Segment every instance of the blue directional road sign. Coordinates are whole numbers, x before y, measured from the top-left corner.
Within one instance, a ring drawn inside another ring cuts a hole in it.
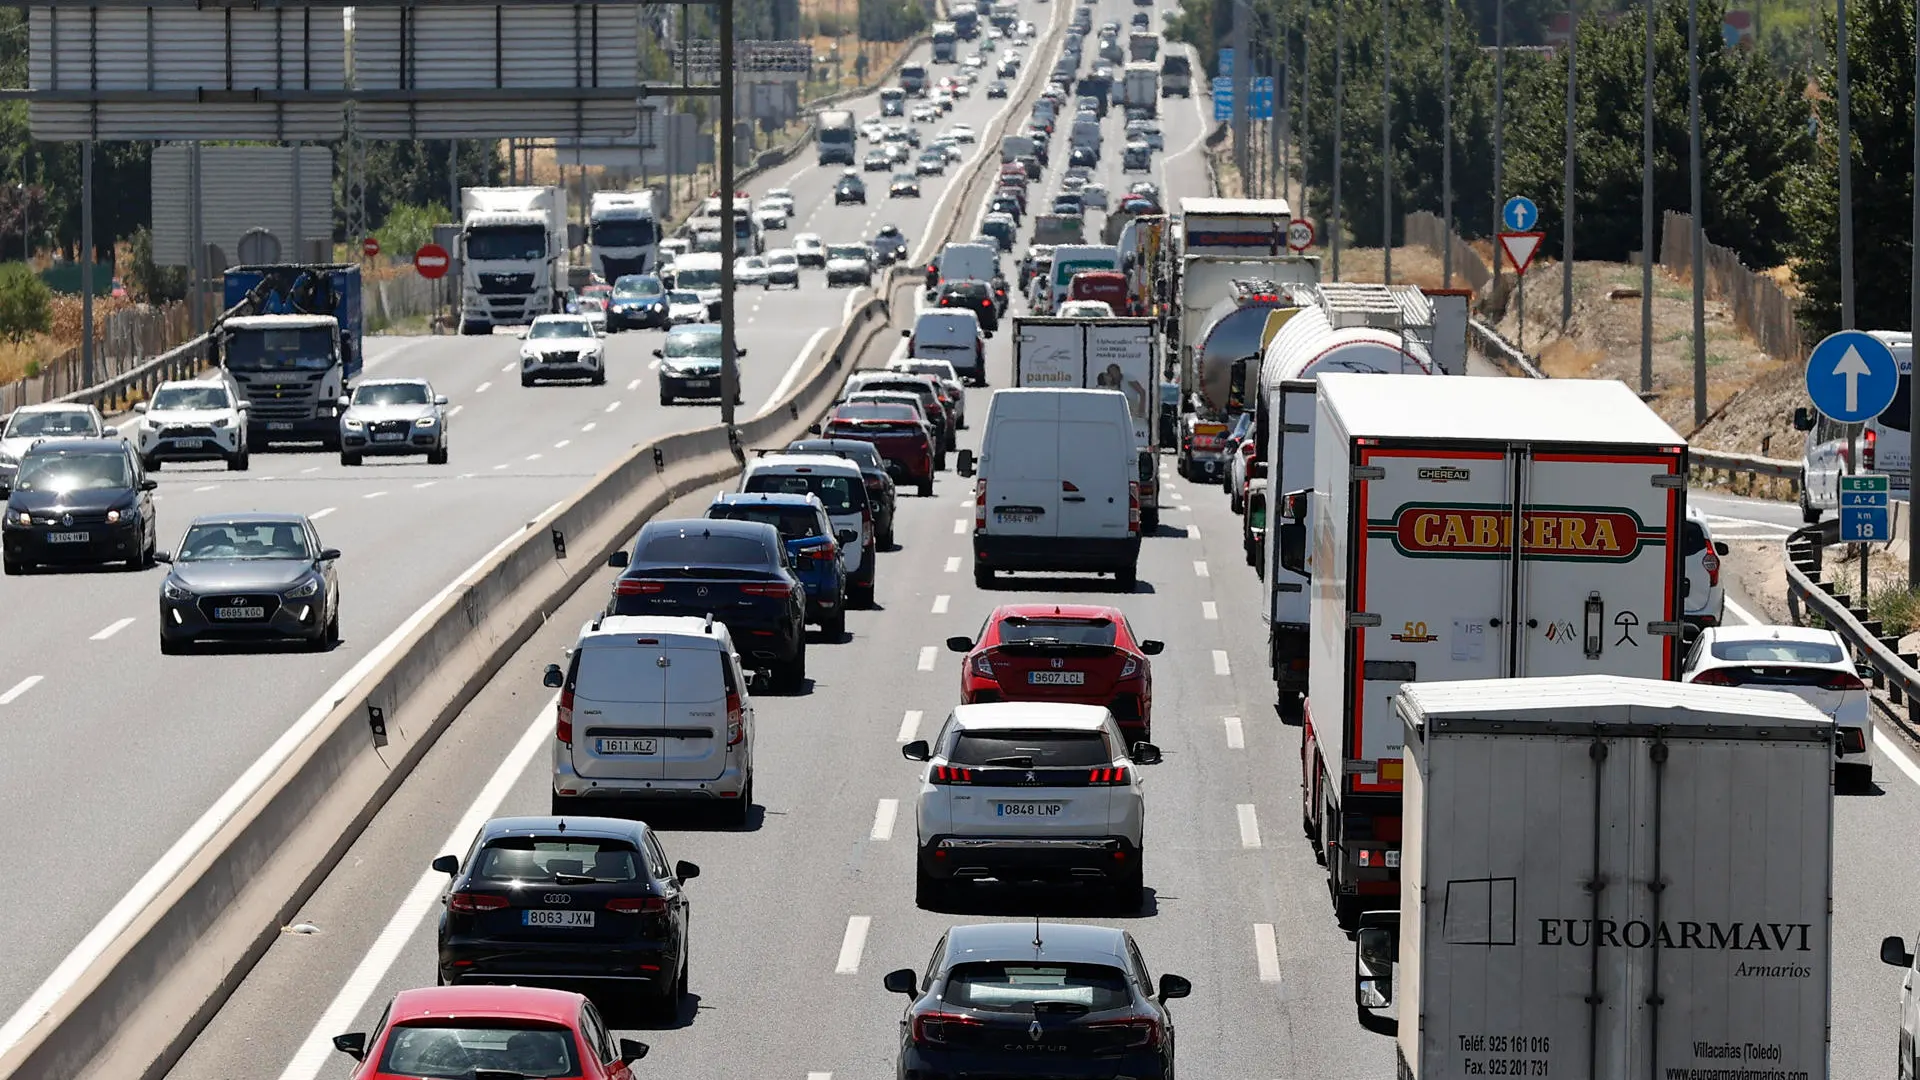
[[[1839,423],[1858,423],[1877,416],[1891,404],[1899,388],[1899,367],[1889,347],[1868,332],[1843,330],[1825,337],[1813,349],[1807,362],[1805,378],[1808,394],[1815,407],[1828,418]]]
[[[1275,80],[1271,77],[1255,77],[1250,83],[1249,119],[1270,120],[1274,117],[1275,95]]]
[[[1220,48],[1217,54],[1217,76],[1229,77],[1233,75],[1235,55],[1233,48]]]
[[[1232,120],[1234,103],[1233,80],[1226,75],[1213,79],[1212,94],[1214,109],[1214,122],[1226,122]]]
[[[1515,196],[1508,199],[1503,206],[1502,219],[1508,231],[1515,232],[1530,232],[1538,221],[1539,215],[1537,206],[1530,198],[1523,196]]]
[[[1883,474],[1858,474],[1840,477],[1839,541],[1851,543],[1879,542],[1890,539],[1889,478]]]

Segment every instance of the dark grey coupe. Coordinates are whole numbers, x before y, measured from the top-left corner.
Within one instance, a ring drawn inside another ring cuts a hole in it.
[[[176,552],[156,554],[156,560],[172,564],[160,590],[161,652],[172,655],[199,641],[296,640],[321,650],[339,642],[340,587],[335,564],[340,551],[323,547],[313,522],[303,515],[261,513],[200,516],[191,523]]]

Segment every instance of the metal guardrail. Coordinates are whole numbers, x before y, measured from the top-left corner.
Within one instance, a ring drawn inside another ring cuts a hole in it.
[[[1823,551],[1831,537],[1837,540],[1837,520],[1803,527],[1788,536],[1783,545],[1788,605],[1795,623],[1802,624],[1805,614],[1818,615],[1828,628],[1837,631],[1875,670],[1874,687],[1885,689],[1893,706],[1906,704],[1908,711],[1904,724],[1913,731],[1913,699],[1920,694],[1920,655],[1898,652],[1899,636],[1884,635],[1882,621],[1871,618],[1863,596],[1857,607],[1851,594],[1840,593],[1838,583],[1822,579]]]
[[[1470,336],[1478,339],[1478,346],[1481,352],[1513,374],[1530,379],[1543,379],[1548,378],[1523,352],[1509,343],[1487,324],[1470,317],[1468,323]]]
[[[103,414],[117,411],[114,407],[124,402],[131,391],[137,390],[147,397],[162,382],[187,377],[200,370],[205,358],[205,348],[225,320],[248,308],[257,301],[250,296],[215,317],[208,331],[108,380],[56,398],[52,402],[86,404],[100,407]]]

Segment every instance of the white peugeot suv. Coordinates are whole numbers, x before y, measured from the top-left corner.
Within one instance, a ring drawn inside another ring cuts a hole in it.
[[[917,806],[916,902],[935,909],[950,890],[972,880],[1084,882],[1105,886],[1117,908],[1136,911],[1142,900],[1144,807],[1137,767],[1160,762],[1160,749],[1144,741],[1128,748],[1111,713],[1101,706],[1027,702],[999,702],[956,705],[933,742],[913,741],[901,748],[905,758],[925,763]]]

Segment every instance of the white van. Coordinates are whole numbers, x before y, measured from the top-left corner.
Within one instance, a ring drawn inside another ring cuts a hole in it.
[[[1118,391],[1068,388],[1020,388],[995,391],[990,400],[977,470],[972,451],[962,450],[957,465],[961,476],[975,476],[974,574],[977,587],[990,588],[999,570],[1073,570],[1113,573],[1123,591],[1134,589],[1142,529],[1132,421],[1125,396]]]
[[[696,293],[706,305],[709,322],[718,322],[721,318],[721,256],[718,251],[695,251],[676,257],[671,268],[671,289]]]
[[[832,455],[776,452],[767,454],[747,464],[739,491],[753,493],[814,494],[826,509],[840,544],[842,568],[847,578],[847,593],[850,604],[869,607],[873,601],[877,563],[876,530],[864,478],[858,464],[846,458]],[[847,532],[855,534],[851,540],[844,537]]]
[[[950,281],[970,281],[992,282],[999,272],[999,252],[996,246],[989,244],[952,242],[945,246],[938,258],[938,284]]]
[[[548,665],[542,682],[560,692],[553,749],[551,810],[554,815],[603,814],[619,800],[710,800],[736,826],[746,822],[753,795],[752,757],[754,713],[743,669],[725,624],[706,617],[602,616],[584,626],[564,665]]]
[[[1894,401],[1879,416],[1867,422],[1858,438],[1860,458],[1856,472],[1887,474],[1893,498],[1903,500],[1909,498],[1911,469],[1910,400],[1913,361],[1912,336],[1908,331],[1870,331],[1892,351],[1901,377]],[[1796,429],[1807,433],[1803,454],[1804,481],[1799,501],[1804,520],[1809,524],[1817,522],[1826,510],[1837,510],[1839,478],[1849,472],[1847,466],[1849,425],[1836,424],[1810,407],[1796,408],[1793,419]]]
[[[964,309],[936,309],[920,312],[913,327],[902,331],[907,341],[906,357],[945,360],[969,382],[977,386],[986,386],[987,380],[984,341],[993,335],[981,330],[976,312]]]

